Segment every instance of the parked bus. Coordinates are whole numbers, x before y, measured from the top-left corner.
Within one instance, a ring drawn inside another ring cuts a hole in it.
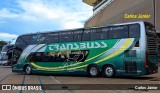
[[[12,48],[13,48],[14,45],[12,44],[10,45],[6,45],[2,47],[2,50],[0,54],[1,58],[0,56],[0,64],[3,65],[7,66],[11,65],[12,54],[13,53],[8,51]]]
[[[25,74],[38,73],[43,73],[66,74],[70,73],[75,74],[87,74],[93,77],[97,77],[102,73],[105,77],[124,76],[137,76],[153,74],[158,72],[158,64],[157,41],[156,39],[157,37],[155,29],[153,25],[149,23],[145,22],[131,22],[129,23],[125,23],[109,25],[103,27],[76,29],[72,30],[58,31],[39,33],[28,34],[19,36],[16,42],[13,54],[14,54],[13,58],[15,63],[12,67],[12,72],[25,72]]]
[[[158,62],[160,62],[160,33],[157,33],[158,39]]]

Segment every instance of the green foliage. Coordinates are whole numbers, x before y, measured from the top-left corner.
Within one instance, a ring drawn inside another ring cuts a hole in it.
[[[5,41],[0,41],[0,50],[1,50],[3,46],[7,44],[7,42]]]

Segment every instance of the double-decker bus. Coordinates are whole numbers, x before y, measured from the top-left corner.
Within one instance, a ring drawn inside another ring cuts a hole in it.
[[[130,22],[126,23],[114,24],[101,27],[87,28],[77,29],[71,30],[57,31],[41,33],[36,33],[23,35],[19,36],[16,42],[13,52],[13,59],[14,64],[12,67],[12,72],[25,72],[25,74],[38,73],[43,73],[66,74],[87,74],[92,77],[97,77],[102,73],[105,77],[124,76],[137,76],[153,74],[158,72],[157,40],[156,39],[157,37],[155,29],[153,25],[147,22]]]

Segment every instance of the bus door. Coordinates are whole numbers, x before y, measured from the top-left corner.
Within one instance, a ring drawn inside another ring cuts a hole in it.
[[[11,64],[13,65],[17,63],[19,58],[21,54],[22,53],[18,50],[14,49],[12,52],[12,60]]]

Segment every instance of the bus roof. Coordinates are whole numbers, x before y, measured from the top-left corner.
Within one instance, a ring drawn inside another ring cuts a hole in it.
[[[49,31],[43,32],[29,33],[20,35],[19,37],[22,36],[28,35],[41,34],[51,33],[56,32],[54,33],[59,32],[71,31],[78,30],[82,30],[87,29],[98,28],[110,26],[124,25],[130,24],[141,23],[146,23],[151,24],[149,22],[139,21],[135,22],[130,22],[124,23],[112,24],[108,24],[103,26],[97,27],[93,27],[83,28],[69,29],[61,30]]]

